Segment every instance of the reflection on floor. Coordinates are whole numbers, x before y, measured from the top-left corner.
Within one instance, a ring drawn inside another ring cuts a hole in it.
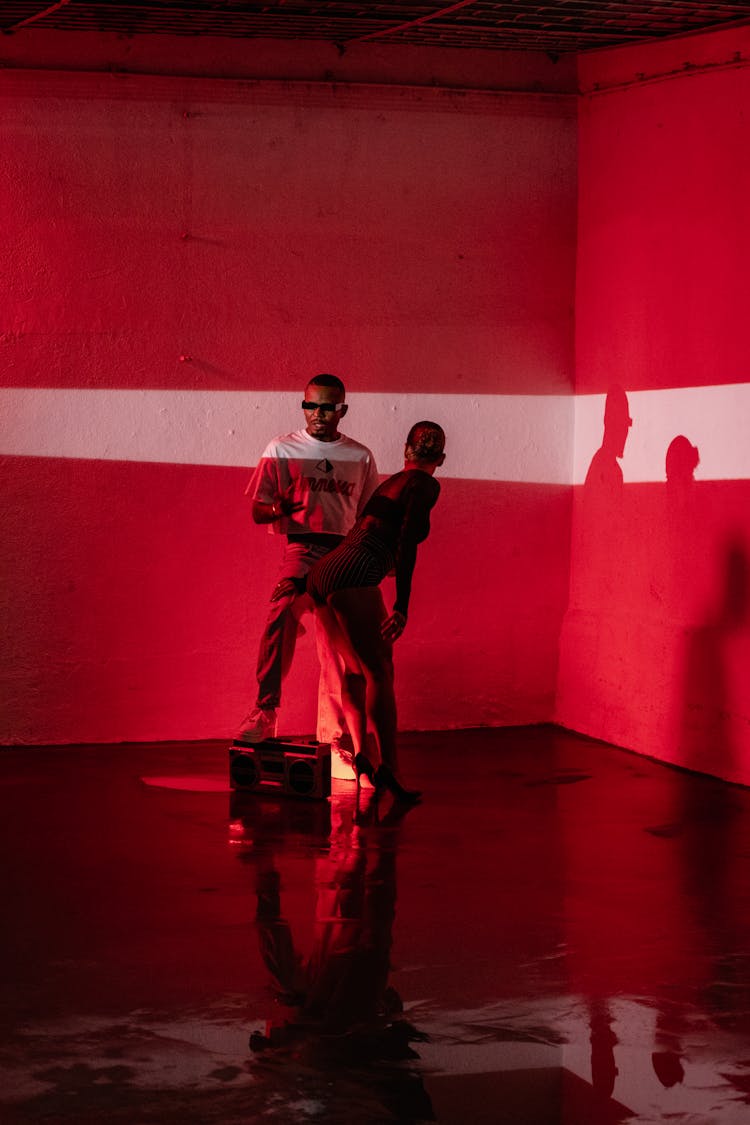
[[[407,735],[402,748],[404,780],[424,787],[424,803],[408,812],[365,794],[357,815],[352,784],[341,783],[328,803],[226,792],[228,749],[221,743],[2,751],[0,765],[4,843],[2,952],[6,983],[0,1059],[0,1119],[9,1125],[35,1121],[140,1125],[326,1122],[368,1123],[436,1121],[458,1125],[573,1125],[678,1121],[683,1125],[732,1125],[750,1121],[750,792],[684,773],[548,728]]]

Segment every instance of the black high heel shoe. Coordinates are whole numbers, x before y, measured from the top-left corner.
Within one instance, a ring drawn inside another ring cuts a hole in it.
[[[360,778],[363,774],[375,788],[376,786],[376,772],[372,764],[365,754],[361,752],[356,754],[353,761],[353,764],[358,790],[360,786]]]
[[[422,797],[421,791],[407,789],[400,784],[390,767],[381,763],[374,775],[374,782],[377,794],[387,790],[391,793],[396,801],[408,804],[416,804]]]

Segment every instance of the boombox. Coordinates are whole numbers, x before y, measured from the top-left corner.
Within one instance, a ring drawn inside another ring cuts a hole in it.
[[[313,740],[269,738],[262,742],[250,744],[235,739],[229,750],[230,786],[237,791],[271,793],[323,800],[331,795],[331,745]]]

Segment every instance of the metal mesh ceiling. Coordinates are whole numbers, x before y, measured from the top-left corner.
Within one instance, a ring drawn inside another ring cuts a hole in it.
[[[152,34],[326,40],[342,46],[357,40],[462,48],[539,50],[555,53],[587,50],[704,29],[750,18],[750,3],[665,0],[611,2],[607,0],[561,0],[545,4],[524,0],[507,3],[480,0],[440,3],[385,2],[365,4],[344,0],[280,0],[256,4],[242,0],[60,0],[5,0],[0,7],[0,31],[18,33],[28,27],[73,31],[99,31],[127,35]]]

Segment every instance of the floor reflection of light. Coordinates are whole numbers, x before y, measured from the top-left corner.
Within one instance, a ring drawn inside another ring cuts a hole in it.
[[[408,1014],[429,1034],[429,1041],[418,1046],[422,1069],[426,1075],[452,1076],[540,1070],[561,1068],[592,1086],[592,1026],[590,1006],[582,997],[557,996],[535,1001],[503,1000],[478,1009],[452,1010],[434,1009],[428,1000],[414,1006]],[[611,1098],[630,1109],[640,1122],[659,1121],[673,1117],[720,1124],[744,1121],[748,1109],[736,1103],[737,1093],[729,1080],[733,1072],[744,1073],[747,1040],[707,1025],[705,1012],[685,1011],[685,1033],[681,1048],[684,1079],[667,1088],[660,1081],[652,1063],[656,1035],[657,1011],[653,1005],[634,998],[621,997],[606,1001],[614,1042],[612,1050],[616,1071]]]
[[[169,776],[144,776],[140,779],[143,784],[151,787],[171,789],[180,791],[199,792],[213,792],[226,793],[230,792],[231,788],[226,778],[213,775],[181,775]]]
[[[126,1018],[111,1019],[93,1014],[82,1014],[66,1020],[27,1023],[23,1034],[26,1062],[13,1062],[12,1050],[8,1050],[0,1066],[0,1082],[7,1098],[12,1091],[13,1100],[20,1101],[38,1095],[84,1066],[89,1081],[135,1086],[144,1090],[186,1089],[214,1082],[218,1090],[228,1084],[249,1085],[254,1081],[246,1065],[248,1055],[245,1017],[247,998],[238,996],[218,999],[212,1007],[198,1014],[187,1012],[175,1016],[142,1010],[134,1011]],[[51,1042],[55,1042],[56,1065],[52,1067],[25,1064],[40,1051],[43,1058]],[[118,1068],[127,1068],[127,1074],[111,1076],[114,1058]]]

